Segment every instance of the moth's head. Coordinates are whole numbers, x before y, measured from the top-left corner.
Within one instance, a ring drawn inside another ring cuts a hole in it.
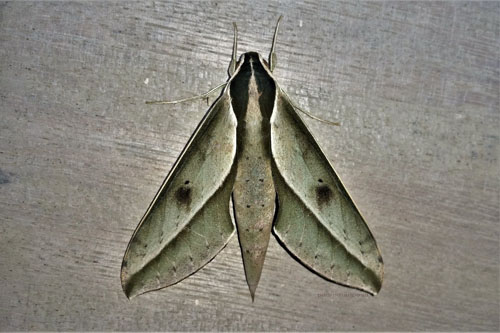
[[[237,68],[244,65],[251,65],[252,67],[256,65],[258,66],[259,64],[266,68],[268,71],[269,69],[269,64],[260,54],[256,52],[248,52],[241,55],[236,65]]]

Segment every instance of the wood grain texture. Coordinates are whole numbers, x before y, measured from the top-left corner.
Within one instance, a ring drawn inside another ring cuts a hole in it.
[[[81,2],[12,2],[0,4],[0,293],[0,330],[499,330],[499,58],[499,2],[424,2],[243,2],[213,1],[209,2]],[[207,267],[175,286],[128,301],[120,287],[120,263],[131,234],[208,106],[203,101],[173,106],[146,106],[143,101],[171,97],[180,98],[203,92],[226,80],[232,42],[231,22],[237,22],[240,32],[240,51],[269,52],[274,24],[280,13],[284,15],[277,47],[278,62],[275,72],[280,84],[297,103],[322,118],[342,121],[340,129],[306,120],[365,217],[381,249],[385,264],[385,280],[380,294],[376,297],[329,283],[308,271],[271,240],[255,303],[250,302],[236,237]]]

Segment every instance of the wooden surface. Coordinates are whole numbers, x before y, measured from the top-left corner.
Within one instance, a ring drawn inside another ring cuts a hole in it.
[[[12,2],[0,4],[0,228],[0,330],[499,330],[499,25],[500,3],[429,2],[244,2],[215,1],[195,3],[127,2]],[[226,80],[232,42],[232,21],[239,23],[241,52],[253,50],[268,55],[275,21],[281,13],[285,17],[277,44],[278,62],[275,73],[281,85],[298,104],[322,118],[342,121],[340,128],[305,119],[366,218],[380,246],[385,264],[385,280],[380,294],[375,297],[324,281],[293,260],[272,237],[255,303],[250,302],[236,237],[206,268],[173,287],[128,301],[121,289],[119,274],[122,257],[133,231],[179,153],[207,109],[206,100],[172,106],[146,106],[144,100],[184,97],[203,92]]]

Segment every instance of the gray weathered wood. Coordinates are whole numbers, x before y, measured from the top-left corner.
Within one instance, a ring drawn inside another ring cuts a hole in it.
[[[0,330],[499,330],[499,23],[500,3],[439,2],[245,2],[214,1],[208,2],[12,2],[0,4]],[[342,121],[340,129],[306,119],[366,218],[380,246],[385,262],[385,282],[377,297],[329,283],[298,264],[272,238],[255,303],[251,304],[236,238],[204,269],[173,287],[128,301],[121,290],[119,273],[122,256],[132,232],[208,105],[203,101],[172,106],[145,106],[145,99],[180,98],[207,91],[226,79],[232,44],[232,21],[239,23],[241,52],[253,50],[268,54],[274,25],[279,13],[285,15],[277,46],[278,61],[275,73],[280,83],[297,103],[322,118]]]

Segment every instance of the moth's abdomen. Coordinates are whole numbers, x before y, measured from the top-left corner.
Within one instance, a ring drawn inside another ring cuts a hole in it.
[[[233,190],[233,199],[235,216],[247,281],[253,299],[259,281],[266,253],[271,231],[275,208],[275,190],[271,172],[271,162],[269,156],[258,142],[254,142],[241,152],[238,160],[235,184]]]

